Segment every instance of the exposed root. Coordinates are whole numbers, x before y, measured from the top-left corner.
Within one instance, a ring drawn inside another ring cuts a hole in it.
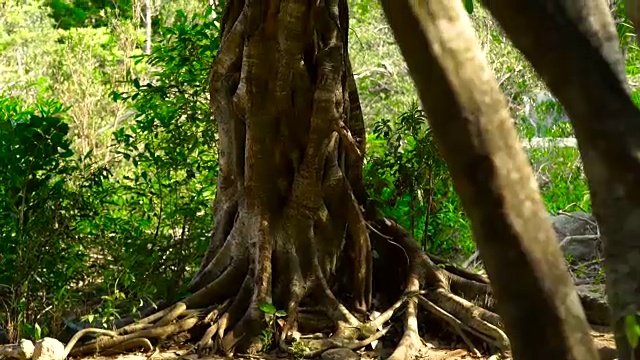
[[[355,350],[363,348],[383,337],[392,326],[389,326],[376,332],[365,339],[357,341],[326,338],[315,339],[311,338],[304,346],[307,348],[313,347],[314,349],[305,351],[301,356],[305,358],[313,358],[317,357],[326,351],[335,348],[346,348],[351,350]],[[296,352],[282,342],[280,344],[280,349],[294,356],[299,356],[300,354]]]
[[[145,338],[136,338],[124,342],[109,349],[104,351],[103,355],[107,356],[111,356],[120,354],[138,348],[144,351],[152,351],[154,348],[150,341]]]
[[[196,345],[199,354],[210,350],[212,351],[214,347],[213,338],[216,333],[217,333],[219,324],[215,323],[207,329],[205,333]]]
[[[348,128],[344,122],[340,121],[335,125],[335,130],[337,131],[341,138],[347,146],[350,153],[357,159],[361,159],[363,156],[363,154]]]
[[[398,345],[388,360],[401,360],[412,359],[421,349],[423,345],[419,335],[417,314],[418,316],[417,301],[414,296],[408,300],[408,301],[405,313],[404,326],[404,332]],[[419,291],[420,285],[418,279],[414,278],[409,281],[407,288],[410,291]]]
[[[174,320],[178,318],[186,309],[186,304],[182,302],[177,302],[173,307],[165,316],[156,323],[153,327],[159,327],[164,326],[169,324]]]
[[[200,290],[204,285],[208,284],[215,279],[229,266],[231,259],[231,250],[234,242],[232,237],[230,235],[229,240],[224,242],[220,250],[215,255],[213,259],[205,264],[203,268],[194,276],[189,285],[189,288],[193,290],[195,289]],[[222,231],[215,229],[214,236]],[[232,230],[231,229],[233,235],[235,235]],[[209,249],[211,249],[210,245]]]
[[[419,294],[419,292],[415,292],[403,294],[400,299],[390,307],[382,313],[367,323],[360,326],[360,329],[366,334],[374,333],[376,328],[377,329],[384,325],[388,321],[389,321],[397,310],[408,301],[411,297]]]
[[[152,326],[152,323],[162,318],[172,311],[173,307],[169,307],[165,309],[160,311],[159,311],[144,318],[140,320],[135,323],[125,326],[115,332],[119,335],[124,335],[140,331]]]
[[[219,329],[225,327],[228,316],[227,310],[231,304],[229,299],[222,304],[211,309],[201,323],[210,324],[210,325],[197,343],[196,348],[200,355],[207,354],[215,351],[213,337],[218,333],[218,338],[222,338],[223,334],[223,331],[219,332]],[[225,320],[222,320],[223,316]]]
[[[229,307],[231,303],[230,300],[226,300],[220,305],[211,307],[208,311],[207,316],[203,319],[203,323],[210,324],[214,324],[220,318],[221,314],[225,313],[226,311]]]
[[[472,353],[479,356],[479,349],[473,342],[479,340],[506,354],[510,353],[510,343],[503,330],[500,318],[490,309],[493,304],[490,286],[484,279],[464,271],[447,271],[449,265],[437,258],[433,261],[422,252],[404,230],[392,221],[385,220],[385,225],[374,229],[401,250],[396,252],[397,259],[408,260],[404,290],[380,315],[367,321],[357,318],[335,295],[319,262],[317,241],[311,231],[306,256],[310,256],[311,273],[304,275],[300,268],[295,247],[286,255],[278,269],[286,274],[289,283],[284,286],[277,286],[278,297],[284,299],[287,316],[273,334],[279,349],[300,357],[300,346],[307,350],[302,354],[306,359],[314,357],[331,348],[346,348],[354,350],[365,347],[385,335],[391,326],[387,324],[400,309],[404,307],[403,335],[389,359],[408,360],[425,348],[418,329],[418,314],[420,309],[427,311],[443,321],[460,337]],[[202,328],[195,346],[201,356],[221,351],[228,356],[239,348],[246,349],[248,344],[255,343],[256,335],[264,327],[263,316],[257,309],[261,301],[270,301],[270,275],[263,272],[271,272],[270,263],[258,262],[259,256],[251,262],[246,257],[234,259],[223,273],[190,297],[174,305],[118,330],[115,337],[99,337],[72,351],[72,356],[102,351],[107,354],[115,354],[135,348],[153,350],[153,341],[193,329],[197,323]],[[304,329],[315,328],[323,332],[333,329],[332,337],[303,335],[298,332],[299,323]],[[306,299],[319,306],[301,308],[300,304]],[[256,253],[274,252],[274,248],[256,247]],[[222,284],[236,290],[232,295]],[[206,298],[215,299],[216,305]],[[264,239],[270,236],[263,232]],[[285,257],[294,257],[294,262]]]
[[[490,284],[488,277],[478,274],[472,272],[456,266],[452,264],[447,260],[431,254],[430,253],[429,257],[436,265],[441,265],[443,269],[450,273],[458,276],[465,279],[479,283],[484,284]]]
[[[254,279],[248,275],[244,281],[239,293],[231,304],[228,310],[223,314],[218,322],[218,328],[217,330],[218,336],[221,340],[220,347],[227,357],[232,355],[237,343],[245,336],[247,336],[248,328],[246,328],[252,321],[257,320],[257,309],[260,304],[256,304],[252,314],[252,310],[251,306],[255,299],[254,286]]]
[[[235,259],[231,265],[217,278],[213,281],[199,290],[194,294],[183,301],[188,308],[197,307],[218,303],[226,300],[234,295],[239,289],[242,283],[237,280],[246,276],[248,269],[247,261],[244,257],[240,259]]]
[[[473,332],[474,330],[466,325],[456,318],[431,302],[422,296],[418,296],[419,305],[421,306],[431,313],[437,316],[443,320],[450,325],[453,329],[463,340],[468,347],[470,351],[472,351],[474,355],[479,356],[481,355],[473,343],[466,335],[462,329]]]
[[[427,296],[433,303],[451,314],[453,314],[469,327],[474,329],[477,333],[473,334],[485,334],[481,338],[498,349],[504,352],[509,351],[510,347],[509,341],[505,333],[500,329],[502,325],[499,318],[496,314],[477,306],[470,302],[446,291],[443,289],[439,289],[434,292],[430,292]]]
[[[330,289],[318,264],[317,261],[314,261],[314,268],[323,292],[323,300],[325,304],[324,310],[325,310],[328,316],[337,322],[343,322],[354,327],[359,324],[359,320],[338,300]]]
[[[137,338],[150,338],[159,339],[191,329],[198,321],[198,317],[192,317],[164,326],[147,329],[134,333],[121,336],[109,337],[100,337],[81,346],[71,351],[70,355],[74,356],[92,353],[96,353],[100,351],[111,349],[124,343]]]
[[[302,282],[302,275],[298,269],[293,277],[292,281],[290,299],[287,308],[287,319],[283,326],[280,338],[281,341],[293,336],[297,334],[298,326],[299,305],[305,293],[305,290],[301,284]]]
[[[509,352],[509,342],[504,332],[500,329],[502,325],[498,316],[482,306],[491,307],[493,303],[490,286],[483,277],[464,271],[447,271],[450,265],[439,266],[435,263],[445,264],[443,260],[437,258],[433,261],[420,251],[414,240],[410,238],[409,234],[392,221],[387,219],[377,222],[382,234],[393,239],[398,245],[402,246],[410,260],[407,290],[416,290],[427,289],[422,291],[425,295],[418,298],[422,305],[449,324],[455,324],[454,328],[460,328],[463,323],[463,328],[489,344],[504,352]],[[419,340],[415,310],[415,299],[408,303],[407,310],[405,314],[405,332],[396,351],[392,355],[392,359],[405,359],[413,355],[422,346]],[[462,334],[463,340],[469,344],[471,349],[475,348],[466,335]],[[456,295],[456,293],[463,295],[464,299]],[[474,302],[467,301],[471,298]]]
[[[216,226],[212,234],[211,243],[206,252],[199,272],[194,276],[189,285],[190,290],[195,290],[200,289],[203,285],[208,283],[219,275],[225,267],[229,265],[231,249],[233,241],[225,241],[233,231],[233,229],[238,229],[233,225],[237,220],[238,205],[236,201],[226,202],[222,201],[216,208]]]
[[[385,335],[390,327],[382,328],[401,307],[405,306],[403,335],[391,359],[407,360],[423,348],[418,331],[418,304],[435,314],[455,329],[472,351],[477,351],[465,331],[502,350],[508,350],[508,342],[499,328],[499,319],[495,314],[458,297],[446,290],[447,285],[455,285],[458,278],[467,281],[471,281],[449,273],[449,277],[436,275],[442,269],[434,265],[424,253],[418,251],[404,237],[404,233],[394,228],[394,223],[388,222],[396,232],[382,231],[385,236],[390,236],[397,245],[403,249],[401,256],[409,259],[409,265],[404,293],[380,315],[366,322],[359,320],[333,293],[318,260],[314,238],[309,239],[311,246],[312,278],[316,285],[314,293],[320,295],[320,308],[332,321],[323,325],[333,324],[338,326],[338,330],[331,338],[311,339],[292,335],[297,332],[297,323],[309,318],[309,314],[300,313],[299,305],[306,293],[302,285],[305,281],[298,267],[280,269],[290,274],[290,284],[278,291],[288,290],[290,294],[286,304],[287,316],[278,338],[279,347],[289,352],[295,351],[285,344],[293,337],[307,346],[304,357],[314,357],[329,349],[339,347],[357,349],[365,346]],[[252,270],[250,262],[238,258],[218,277],[190,297],[170,307],[119,330],[114,338],[98,338],[75,350],[74,355],[107,350],[114,353],[135,347],[148,348],[149,339],[161,339],[190,329],[199,322],[204,326],[204,331],[196,345],[199,353],[204,354],[220,350],[230,356],[241,341],[245,346],[262,327],[261,316],[257,309],[261,298],[268,302],[270,291],[268,287],[270,275],[265,275],[263,271],[271,271],[265,262],[257,263],[258,256],[253,263],[263,268],[262,272]],[[207,303],[207,298],[220,299],[220,293],[229,294],[220,284],[232,286],[238,292],[234,297],[225,299],[221,305],[200,308]],[[438,280],[435,287],[429,287],[429,278]],[[272,250],[258,247],[257,252],[263,254]],[[477,289],[472,286],[467,288],[476,290],[485,288],[487,284],[475,283],[481,285]],[[244,276],[244,281],[238,282],[238,275]],[[256,290],[263,287],[262,295]],[[260,236],[268,236],[263,232]],[[287,256],[297,256],[293,253]]]

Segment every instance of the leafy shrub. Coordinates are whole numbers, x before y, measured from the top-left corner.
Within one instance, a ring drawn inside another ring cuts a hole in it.
[[[189,18],[179,11],[173,25],[161,29],[165,40],[155,46],[151,55],[135,58],[138,65],[153,68],[147,79],[135,78],[131,81],[132,92],[113,94],[114,101],[130,107],[131,121],[124,118],[117,125],[111,150],[117,156],[106,162],[90,150],[80,158],[73,155],[66,109],[59,102],[42,100],[32,107],[25,107],[15,98],[3,98],[1,103],[0,132],[0,164],[7,170],[0,175],[0,255],[0,284],[4,284],[0,297],[11,310],[0,316],[0,324],[9,329],[11,339],[26,335],[35,337],[59,333],[63,308],[77,307],[80,299],[91,299],[80,312],[89,313],[84,319],[104,323],[118,317],[121,311],[130,312],[140,305],[140,299],[174,299],[180,296],[181,284],[189,279],[208,243],[213,219],[211,205],[215,192],[217,169],[216,129],[208,104],[208,71],[218,47],[218,27],[210,12]],[[49,307],[48,316],[41,314]]]
[[[216,127],[208,106],[208,71],[218,47],[218,26],[211,18],[211,12],[189,18],[179,11],[172,26],[162,28],[163,42],[156,45],[150,55],[138,56],[135,60],[155,69],[145,84],[139,77],[132,80],[133,91],[126,93],[114,93],[114,99],[128,104],[134,114],[132,123],[115,130],[115,152],[120,157],[111,166],[115,171],[111,180],[94,189],[92,197],[97,205],[101,204],[106,208],[92,220],[82,224],[90,236],[100,238],[102,250],[110,256],[104,271],[104,287],[119,285],[118,289],[104,288],[112,294],[121,293],[123,298],[139,299],[143,297],[173,299],[180,296],[181,285],[190,277],[208,243],[213,219],[211,203],[215,194],[217,171]]]
[[[127,18],[133,17],[134,2],[131,0],[105,1],[101,0],[48,0],[47,2],[51,10],[51,16],[56,22],[59,28],[66,29],[77,27],[91,26],[96,27],[107,25],[109,20],[107,14],[115,13],[119,16]]]
[[[424,248],[433,253],[445,255],[464,255],[473,250],[468,219],[464,215],[461,203],[455,191],[444,161],[439,154],[424,114],[415,103],[393,121],[382,119],[373,125],[373,136],[369,136],[368,157],[365,169],[366,186],[375,203],[385,214],[394,218],[403,226],[408,229]]]
[[[551,98],[544,98],[533,106],[529,118],[523,118],[519,125],[519,131],[522,137],[529,140],[535,137],[543,138],[551,142],[545,145],[528,149],[529,160],[538,182],[543,200],[549,212],[554,213],[561,210],[574,211],[591,211],[591,202],[588,184],[578,149],[563,145],[553,145],[552,139],[561,138],[575,138],[572,125],[558,101]]]
[[[10,336],[14,338],[26,335],[35,336],[34,327],[38,322],[49,323],[45,319],[58,316],[67,295],[67,286],[80,279],[87,270],[86,264],[88,253],[81,239],[75,236],[75,220],[83,215],[83,201],[73,189],[72,176],[78,169],[78,162],[72,158],[71,142],[68,137],[66,109],[60,102],[53,100],[40,100],[33,106],[24,106],[16,98],[0,97],[0,166],[3,170],[0,174],[0,287],[0,301],[4,302],[5,312],[0,312],[0,323],[13,324]],[[45,334],[50,330],[43,325],[38,332]]]

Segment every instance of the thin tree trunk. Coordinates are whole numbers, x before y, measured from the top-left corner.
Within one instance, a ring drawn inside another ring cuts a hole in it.
[[[640,46],[640,0],[622,0],[625,1],[625,5],[627,16],[632,23],[635,31],[636,37],[636,41]]]
[[[146,41],[144,49],[145,54],[150,54],[152,47],[152,7],[151,0],[145,0],[145,13],[144,15],[145,19],[144,24],[145,22],[145,29]]]

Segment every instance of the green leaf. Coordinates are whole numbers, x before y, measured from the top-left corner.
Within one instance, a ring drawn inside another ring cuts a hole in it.
[[[277,310],[273,304],[267,303],[266,302],[259,305],[259,310],[266,314],[271,314],[271,315],[275,314]]]
[[[474,9],[473,0],[463,0],[465,8],[468,13],[468,14],[472,14]]]
[[[116,102],[119,101],[124,100],[124,98],[122,94],[116,91],[112,91],[111,93],[111,97],[112,101]]]
[[[36,340],[40,340],[42,335],[42,331],[41,328],[37,322],[35,325],[35,331],[34,335]]]
[[[638,346],[638,342],[640,338],[640,325],[637,323],[635,314],[630,314],[625,317],[625,325],[627,338],[630,344],[634,349]]]
[[[287,315],[287,313],[283,310],[278,310],[275,312],[275,316],[278,317],[286,317]]]

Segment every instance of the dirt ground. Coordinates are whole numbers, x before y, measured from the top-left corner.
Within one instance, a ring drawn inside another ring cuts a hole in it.
[[[436,342],[425,342],[425,351],[415,360],[469,360],[473,359],[480,360],[497,360],[501,358],[496,355],[487,355],[479,357],[475,356],[460,345],[451,344],[447,345]],[[198,357],[198,355],[192,353],[186,348],[179,348],[145,353],[135,353],[109,357],[103,356],[87,357],[79,360],[169,360],[173,359],[190,360],[222,360],[226,358],[216,356]],[[611,333],[596,330],[592,330],[592,335],[601,355],[601,360],[612,360],[616,359],[615,350],[615,344]],[[385,358],[392,349],[383,349],[379,348],[375,350],[370,349],[358,352],[364,360]],[[253,355],[238,355],[235,359],[266,360],[273,360],[277,358],[262,357]]]

